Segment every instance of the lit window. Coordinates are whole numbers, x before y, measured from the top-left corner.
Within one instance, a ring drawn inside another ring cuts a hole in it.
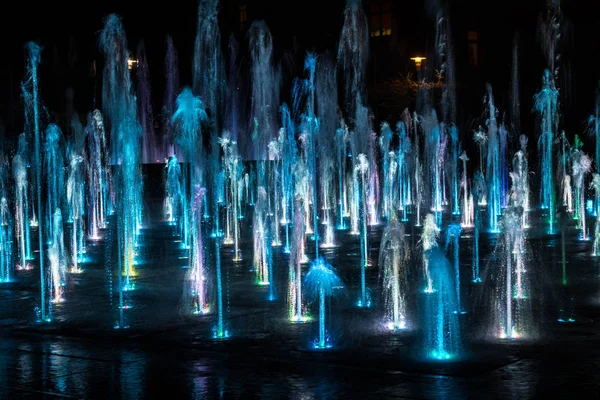
[[[245,27],[247,20],[247,5],[241,5],[239,6],[240,20],[240,29],[244,31]]]
[[[469,64],[473,66],[478,66],[478,33],[475,31],[468,31],[468,56]]]
[[[374,1],[370,3],[369,9],[370,37],[387,36],[391,35],[392,16],[391,11],[392,6],[391,1]]]

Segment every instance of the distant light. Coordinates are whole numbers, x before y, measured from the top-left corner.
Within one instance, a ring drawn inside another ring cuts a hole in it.
[[[427,60],[426,59],[425,57],[413,57],[409,59],[413,60],[415,63],[416,67],[420,67],[423,60]]]
[[[131,70],[137,65],[138,61],[137,59],[133,58],[128,58],[127,61],[128,65],[128,69]]]
[[[593,211],[594,205],[594,201],[592,200],[587,200],[586,203],[586,209],[589,211]]]

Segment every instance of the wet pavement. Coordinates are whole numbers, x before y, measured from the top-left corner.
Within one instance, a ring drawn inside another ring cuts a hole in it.
[[[410,329],[394,334],[382,325],[381,280],[376,263],[382,227],[371,228],[369,239],[371,267],[366,277],[374,305],[369,309],[357,309],[359,237],[336,231],[338,247],[321,251],[336,268],[346,285],[343,296],[331,300],[329,317],[334,349],[314,352],[311,344],[317,333],[316,323],[294,324],[288,322],[286,304],[287,255],[274,250],[277,300],[267,301],[267,288],[256,285],[252,265],[251,217],[242,221],[242,263],[232,263],[231,247],[222,247],[225,293],[225,313],[229,339],[213,340],[214,315],[190,316],[185,307],[183,285],[187,261],[170,226],[155,221],[141,234],[140,265],[136,267],[135,290],[128,294],[125,320],[129,329],[114,329],[116,314],[115,294],[109,295],[103,242],[88,244],[88,261],[82,274],[70,274],[65,302],[53,307],[53,323],[35,323],[35,308],[38,302],[37,269],[18,272],[14,281],[0,287],[0,399],[77,398],[180,398],[184,399],[227,398],[323,399],[346,398],[408,398],[412,399],[594,397],[600,396],[600,382],[595,376],[600,366],[600,266],[591,253],[591,242],[580,242],[573,227],[568,233],[568,286],[561,285],[560,235],[545,235],[542,229],[530,229],[527,244],[527,268],[529,276],[532,317],[527,339],[501,340],[489,336],[493,291],[485,283],[493,280],[495,264],[502,257],[495,245],[495,236],[485,233],[482,242],[482,286],[470,283],[472,231],[464,229],[461,241],[461,273],[467,314],[460,316],[465,345],[464,356],[450,362],[427,361],[423,358],[419,325],[419,288],[413,283],[409,301]],[[419,281],[419,260],[415,254],[409,264],[409,282]],[[418,232],[407,229],[407,240],[418,252]],[[562,324],[556,320],[568,313],[576,322]]]

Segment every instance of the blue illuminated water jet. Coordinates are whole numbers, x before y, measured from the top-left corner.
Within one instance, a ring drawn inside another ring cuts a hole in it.
[[[432,283],[431,292],[425,294],[425,308],[423,312],[424,347],[425,357],[436,360],[450,360],[462,356],[462,340],[457,312],[458,304],[454,279],[452,277],[452,266],[437,247],[432,247],[426,252]]]
[[[343,288],[343,283],[331,266],[322,258],[317,258],[311,265],[309,270],[304,279],[305,292],[308,299],[314,300],[318,299],[319,303],[319,336],[314,345],[314,349],[322,349],[331,348],[333,345],[331,338],[326,329],[326,311],[325,302],[326,298],[335,295],[337,289]]]

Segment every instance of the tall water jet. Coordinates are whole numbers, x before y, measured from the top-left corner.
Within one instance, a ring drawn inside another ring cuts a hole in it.
[[[193,87],[194,93],[200,97],[206,106],[211,119],[216,123],[215,130],[220,128],[218,119],[220,116],[220,110],[224,86],[224,68],[221,51],[221,44],[220,31],[218,23],[218,12],[219,0],[200,0],[198,5],[197,29],[194,47],[193,70]]]
[[[8,201],[10,194],[8,184],[9,176],[8,172],[9,164],[8,159],[0,149],[0,283],[10,281],[13,269],[13,256],[12,219]]]
[[[254,21],[251,26],[249,32],[250,43],[252,95],[251,100],[251,126],[255,128],[252,134],[253,158],[258,161],[260,170],[260,164],[264,162],[267,156],[268,143],[274,138],[279,99],[279,75],[272,63],[273,43],[270,31],[264,21]],[[265,186],[264,176],[259,172],[257,186]]]
[[[472,194],[473,192],[473,202],[475,210],[474,213],[474,232],[473,247],[472,280],[475,284],[481,282],[479,264],[480,266],[480,261],[479,248],[480,250],[479,242],[480,232],[482,224],[481,217],[481,209],[479,205],[481,199],[484,198],[486,192],[485,181],[481,172],[477,171],[474,176]]]
[[[511,193],[511,205],[522,208],[523,210],[523,218],[522,222],[523,228],[528,228],[528,223],[527,212],[529,208],[529,175],[526,147],[528,139],[526,135],[521,135],[520,138],[521,149],[515,153],[513,160],[513,170],[510,174],[513,182]]]
[[[346,219],[349,215],[348,196],[348,189],[346,168],[348,155],[347,145],[348,141],[348,131],[347,126],[343,125],[343,127],[337,129],[336,136],[336,146],[337,152],[336,167],[338,171],[338,176],[337,180],[338,188],[338,204],[339,208],[337,214],[337,229],[342,230],[347,229]]]
[[[66,252],[64,244],[63,225],[63,221],[62,214],[60,209],[56,209],[52,216],[52,237],[51,244],[48,249],[49,267],[49,292],[51,303],[59,303],[65,300],[66,275],[67,269],[66,265],[67,261]],[[48,317],[52,318],[50,312]]]
[[[176,49],[171,36],[166,36],[167,47],[164,64],[165,72],[165,87],[162,110],[162,143],[163,151],[165,156],[172,155],[174,151],[172,143],[173,136],[173,128],[171,122],[171,116],[175,113],[176,99],[179,92],[179,79],[178,58]]]
[[[493,232],[499,232],[499,226],[498,221],[501,214],[502,200],[502,194],[501,165],[502,161],[500,151],[501,147],[500,138],[500,134],[497,119],[497,110],[494,104],[491,85],[487,84],[487,92],[488,118],[487,122],[487,139],[488,150],[487,155],[486,178],[488,193],[488,213],[490,229]]]
[[[280,216],[281,204],[280,199],[282,198],[280,181],[281,177],[281,172],[283,140],[283,135],[280,135],[277,139],[270,142],[269,145],[269,157],[270,161],[269,165],[270,169],[269,179],[269,187],[271,187],[272,198],[270,214],[272,217],[272,230],[274,233],[273,246],[281,246],[279,225],[280,221]]]
[[[42,176],[41,151],[40,105],[37,68],[41,60],[41,47],[33,42],[29,42],[26,46],[28,54],[28,61],[26,78],[23,86],[23,90],[25,97],[28,101],[26,107],[33,116],[34,148],[34,159],[36,186],[37,207],[38,213],[42,212]],[[38,224],[39,259],[40,277],[40,299],[39,318],[42,322],[47,320],[46,289],[46,276],[43,234],[44,225],[42,217],[40,218]]]
[[[294,202],[294,169],[297,159],[297,147],[294,126],[288,107],[284,104],[281,108],[282,122],[282,127],[280,131],[280,137],[283,142],[282,151],[281,175],[282,195],[281,203],[282,205],[282,218],[281,222],[285,227],[286,240],[285,241],[284,252],[290,252],[290,228],[295,209]]]
[[[228,74],[227,89],[225,95],[225,115],[224,128],[231,133],[231,140],[239,143],[240,138],[240,123],[243,111],[241,98],[240,87],[242,81],[240,64],[238,61],[238,44],[233,33],[229,37],[228,47],[229,51]]]
[[[495,287],[493,294],[492,310],[496,315],[494,320],[496,324],[498,338],[518,338],[528,334],[529,315],[525,302],[528,296],[528,282],[525,267],[525,245],[521,214],[523,210],[519,207],[509,207],[503,217],[502,223],[504,232],[503,239],[503,256],[495,277]]]
[[[408,282],[407,280],[407,262],[409,258],[409,249],[405,237],[405,230],[404,225],[397,220],[394,213],[392,213],[387,227],[386,227],[382,236],[379,255],[379,264],[380,274],[383,274],[383,289],[385,313],[385,326],[391,330],[406,329],[408,324],[407,307]]]
[[[204,155],[202,151],[202,123],[207,117],[202,100],[198,96],[194,96],[190,88],[184,88],[176,100],[177,107],[172,119],[175,126],[175,141],[183,154],[185,163],[182,174],[182,207],[183,213],[181,221],[180,229],[182,237],[182,246],[189,249],[189,237],[191,229],[191,199],[193,186],[202,182],[202,172],[198,169],[204,159]]]
[[[71,240],[71,272],[76,273],[81,272],[79,264],[83,261],[83,256],[85,252],[84,237],[85,192],[84,183],[84,159],[82,155],[74,153],[70,156],[68,180],[67,181],[67,199],[70,209],[72,225]]]
[[[554,213],[555,215],[554,188],[553,149],[554,136],[557,132],[558,124],[558,92],[553,78],[549,70],[546,70],[543,77],[542,88],[534,97],[534,111],[537,113],[540,120],[540,135],[538,141],[538,149],[540,156],[542,181],[541,179],[540,199],[542,208],[548,210],[549,224],[550,233],[553,233]]]
[[[308,200],[306,195],[308,176],[306,164],[303,160],[299,160],[293,165],[294,185],[294,207],[292,215],[293,215],[294,232],[297,232],[298,234],[293,245],[298,253],[297,256],[301,263],[308,263],[308,258],[305,251],[306,245],[306,239],[307,229],[306,225],[308,210],[305,204]],[[302,225],[296,225],[296,222],[300,215],[303,219]],[[303,233],[303,236],[300,236],[300,229]],[[302,206],[302,211],[297,208]]]
[[[469,191],[467,173],[467,162],[469,159],[465,151],[463,151],[459,158],[462,162],[462,177],[460,183],[461,190],[463,195],[463,210],[461,218],[461,225],[464,227],[469,227],[473,226],[474,210],[475,205],[473,195],[469,195]]]
[[[19,250],[19,264],[18,269],[28,269],[28,260],[32,259],[31,248],[30,226],[28,216],[29,205],[28,198],[29,189],[27,176],[26,153],[19,151],[14,157],[12,163],[12,171],[15,184],[15,223],[16,233]]]
[[[520,96],[519,61],[519,38],[518,33],[515,33],[513,40],[512,65],[510,98],[511,102],[511,114],[512,130],[517,134],[521,134],[521,122],[520,111],[521,111]]]
[[[422,185],[423,177],[423,167],[422,162],[420,158],[420,138],[418,132],[418,117],[415,111],[413,119],[412,120],[413,124],[414,143],[415,147],[414,156],[414,180],[415,182],[414,187],[415,191],[414,196],[414,201],[416,205],[416,221],[415,226],[421,226],[421,213],[420,213],[423,195],[423,189]]]
[[[453,124],[448,128],[449,132],[451,141],[451,147],[450,149],[452,157],[452,163],[450,167],[451,178],[452,186],[452,215],[460,215],[459,196],[459,180],[458,175],[459,153],[458,132],[458,128]]]
[[[357,158],[357,164],[355,167],[355,182],[356,204],[358,211],[360,230],[360,252],[361,256],[360,261],[360,297],[357,303],[358,307],[370,307],[370,297],[367,292],[366,281],[366,269],[369,263],[368,256],[367,205],[367,195],[368,191],[366,177],[369,171],[369,163],[365,154],[359,154]]]
[[[181,167],[178,159],[176,155],[172,155],[167,160],[165,169],[166,173],[165,186],[165,198],[163,208],[164,219],[170,224],[179,225],[185,211],[183,208],[184,200],[183,184],[182,180]]]
[[[223,339],[229,337],[229,333],[226,328],[225,317],[224,290],[224,283],[221,262],[221,243],[219,240],[215,240],[215,266],[216,292],[217,314],[217,323],[214,329],[214,338],[219,339]]]
[[[381,126],[381,132],[379,140],[379,144],[382,157],[383,184],[382,215],[384,218],[389,219],[394,202],[394,194],[393,190],[397,165],[395,161],[395,153],[390,148],[393,133],[387,122],[383,122]],[[391,158],[394,158],[394,164],[391,163]]]
[[[596,257],[600,255],[600,216],[597,216],[595,223],[594,238],[592,256]],[[563,272],[563,277],[562,279],[563,285],[566,285],[567,280],[566,275],[566,252],[564,249],[562,253],[564,258],[561,260]],[[561,235],[561,239],[564,240]]]
[[[429,260],[430,250],[438,246],[437,240],[440,232],[440,230],[437,225],[433,214],[430,213],[426,215],[423,225],[423,229],[421,239],[423,254],[423,263],[426,286],[425,293],[433,293],[433,280],[430,269],[430,262]]]
[[[449,360],[461,356],[462,350],[462,342],[458,317],[456,312],[458,304],[456,296],[455,283],[452,277],[452,267],[436,245],[428,249],[425,256],[428,260],[429,270],[433,284],[430,292],[425,294],[425,308],[422,313],[423,315],[424,345],[425,357],[437,360]],[[434,218],[430,213],[428,217]]]
[[[461,295],[460,272],[459,245],[460,237],[462,230],[461,225],[455,223],[448,226],[446,233],[446,252],[451,245],[453,249],[453,260],[455,275],[456,297],[456,302],[457,306],[456,313],[464,313],[461,302]]]
[[[369,226],[378,225],[379,223],[379,201],[380,203],[379,195],[380,191],[379,182],[379,173],[378,168],[371,168],[369,171],[369,177],[367,205],[369,221]],[[377,165],[376,152],[376,133],[371,128],[369,123],[369,128],[370,138],[368,150],[368,159],[372,165]]]
[[[369,47],[369,34],[367,20],[360,0],[347,0],[344,12],[344,21],[340,36],[338,47],[338,67],[340,70],[338,75],[344,83],[343,94],[341,101],[343,111],[346,119],[351,125],[349,130],[354,130],[354,124],[359,112],[358,110],[366,99],[365,77],[367,70]],[[355,149],[359,151],[366,151],[366,149]],[[354,152],[352,156],[356,156],[359,152]]]
[[[201,225],[203,210],[202,203],[204,200],[206,190],[196,185],[193,188],[193,193],[192,202],[190,210],[192,219],[190,219],[193,226],[191,238],[191,245],[190,268],[185,281],[189,284],[189,295],[192,299],[191,310],[192,314],[205,314],[210,311],[208,302],[206,296],[206,273],[204,248]]]
[[[264,187],[258,187],[258,191],[257,200],[254,209],[253,232],[254,248],[253,261],[253,265],[257,278],[258,285],[268,285],[271,283],[269,259],[268,255],[271,247],[271,243],[267,243],[267,223],[267,194]]]
[[[62,208],[65,188],[65,181],[63,152],[61,143],[62,139],[62,133],[59,127],[53,123],[47,126],[46,137],[44,148],[45,152],[45,167],[47,190],[47,214],[49,219],[53,215],[56,209]],[[49,238],[53,237],[51,228],[47,233]]]
[[[407,217],[408,208],[412,203],[411,177],[410,170],[412,148],[412,144],[408,135],[405,122],[398,122],[397,126],[398,142],[397,170],[400,208],[403,212],[402,221],[408,221],[408,215]],[[404,118],[410,120],[410,115],[405,110]]]
[[[141,130],[137,120],[135,100],[132,92],[127,60],[128,56],[127,44],[124,30],[119,17],[112,13],[105,20],[105,25],[100,35],[100,46],[106,56],[103,81],[103,108],[110,124],[111,149],[112,163],[116,164],[115,187],[117,194],[116,198],[117,224],[117,257],[120,269],[119,278],[120,310],[123,310],[123,292],[133,288],[132,279],[134,272],[138,227],[141,223],[142,207],[142,178],[140,166],[140,142]],[[124,327],[122,317],[118,327]],[[121,282],[125,275],[125,283]]]
[[[239,224],[241,197],[240,185],[242,169],[240,158],[237,153],[237,143],[228,137],[229,133],[225,132],[220,141],[223,152],[223,159],[227,182],[226,187],[228,201],[227,202],[227,234],[224,241],[225,244],[234,244],[234,262],[241,262],[240,242],[240,228]],[[233,237],[231,237],[231,230],[233,230]]]
[[[578,226],[582,231],[581,239],[585,241],[589,239],[586,227],[585,198],[584,199],[585,193],[584,180],[587,173],[591,170],[592,160],[580,150],[575,149],[572,156],[573,162],[573,178],[575,179],[576,199],[575,198],[578,220]]]
[[[594,214],[596,216],[600,216],[600,174],[596,173],[595,172],[592,176],[591,188],[593,188],[594,192],[594,207],[595,205]]]
[[[288,277],[289,281],[288,288],[288,304],[289,318],[294,322],[302,322],[306,321],[306,315],[303,304],[302,287],[302,277],[301,266],[304,262],[305,221],[303,200],[302,196],[296,195],[294,203],[295,212],[294,216],[292,244],[289,261],[289,270]]]
[[[327,53],[318,57],[315,76],[315,97],[316,115],[319,125],[319,134],[316,141],[317,146],[318,172],[316,176],[319,178],[320,187],[319,191],[323,216],[322,224],[325,228],[325,234],[322,243],[323,248],[334,246],[334,236],[335,224],[334,217],[336,210],[335,204],[337,195],[335,188],[336,173],[335,175],[336,154],[335,149],[337,130],[339,124],[337,76],[335,63]]]
[[[193,86],[194,94],[200,96],[206,108],[206,112],[209,123],[207,128],[210,134],[209,144],[210,146],[208,167],[204,170],[204,175],[212,174],[212,179],[206,179],[211,196],[207,197],[205,204],[206,209],[212,209],[212,223],[213,227],[211,237],[222,237],[220,225],[220,194],[222,184],[219,158],[220,154],[219,137],[222,125],[222,105],[224,97],[225,81],[225,74],[221,48],[221,40],[218,22],[218,0],[200,0],[198,6],[197,30],[194,48],[193,71]]]
[[[312,262],[309,270],[304,279],[305,292],[308,299],[314,300],[319,299],[319,337],[314,343],[314,349],[322,349],[331,348],[333,345],[331,338],[326,329],[326,309],[325,302],[326,298],[336,294],[336,289],[343,289],[343,283],[331,266],[323,258],[319,258]]]
[[[474,132],[474,136],[473,138],[479,149],[479,170],[481,174],[485,175],[485,171],[484,167],[487,163],[486,155],[487,153],[484,149],[488,140],[486,133],[480,125],[478,130]],[[484,195],[477,204],[482,205],[487,205],[487,200],[484,193]]]
[[[143,40],[138,43],[136,54],[137,52],[136,75],[137,79],[136,92],[137,108],[138,120],[140,124],[142,132],[141,157],[141,162],[146,163],[151,163],[158,162],[158,156],[156,138],[154,130],[154,123],[151,99],[150,77],[146,52]]]
[[[109,202],[110,168],[103,117],[99,110],[95,110],[88,118],[88,125],[86,128],[86,133],[88,137],[88,178],[89,202],[91,209],[88,213],[88,220],[89,236],[93,239],[100,239],[100,229],[106,228],[106,217],[108,213]]]
[[[436,112],[433,108],[422,120],[421,124],[426,138],[424,151],[425,153],[425,159],[424,170],[426,171],[425,180],[428,184],[423,189],[427,190],[431,201],[430,208],[435,214],[437,220],[439,220],[442,212],[443,194],[444,189],[443,174],[444,150],[445,138],[442,137],[443,128],[438,123]]]

